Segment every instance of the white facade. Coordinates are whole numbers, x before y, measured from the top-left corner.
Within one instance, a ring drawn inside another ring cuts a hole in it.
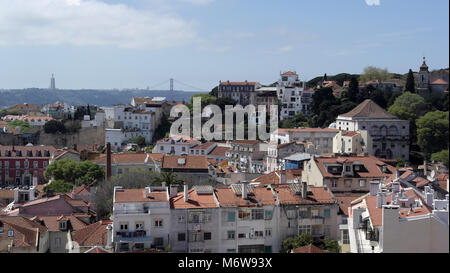
[[[139,202],[116,202],[116,193],[124,190],[120,187],[115,187],[114,190],[113,221],[113,241],[116,251],[128,251],[138,249],[161,248],[166,248],[169,242],[168,238],[170,227],[170,215],[169,192],[166,186],[161,187],[149,187],[145,189],[145,194],[151,193],[157,191],[167,195],[165,202],[160,200],[154,201],[149,198],[147,202],[137,201]]]
[[[167,138],[163,138],[165,139],[158,140],[155,146],[152,151],[154,153],[161,153],[167,155],[167,154],[176,155],[181,155],[186,154],[187,156],[190,152],[190,148],[194,147],[201,144],[201,141],[193,139],[187,139],[179,138],[181,139]]]

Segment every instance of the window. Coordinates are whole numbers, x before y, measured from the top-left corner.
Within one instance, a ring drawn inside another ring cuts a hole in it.
[[[136,230],[143,230],[144,228],[144,223],[142,222],[138,222],[135,224]]]
[[[55,247],[59,248],[60,246],[61,248],[61,238],[55,238]]]
[[[311,217],[314,218],[318,218],[319,216],[319,210],[317,209],[312,209],[311,212]]]
[[[338,183],[338,180],[334,179],[331,181],[331,187],[336,188]]]
[[[59,229],[62,230],[66,230],[67,226],[67,222],[65,221],[61,221],[63,222],[59,222]]]
[[[310,233],[311,235],[311,226],[309,225],[300,225],[299,228],[299,234],[303,234]]]
[[[326,218],[330,218],[330,209],[324,209],[323,212],[323,216]]]
[[[228,212],[227,217],[228,222],[234,222],[235,220],[235,212]]]
[[[291,219],[296,218],[296,211],[292,209],[291,210],[287,210],[287,211],[286,213],[288,218]]]
[[[265,229],[265,237],[271,237],[271,234],[272,230],[270,229]]]
[[[299,217],[305,219],[305,218],[309,218],[309,213],[308,208],[302,207],[304,208],[299,208]]]
[[[120,230],[128,230],[128,223],[120,223]]]
[[[185,216],[183,215],[178,215],[178,223],[184,223],[185,221]]]
[[[239,212],[239,216],[238,214],[239,219],[244,220],[250,220],[251,215],[251,211],[250,211],[246,209],[240,209]]]
[[[252,212],[252,220],[263,220],[264,218],[264,209],[253,209]]]
[[[227,239],[230,240],[234,240],[235,238],[235,231],[228,231],[227,234]]]
[[[349,239],[349,235],[348,230],[344,229],[343,231],[342,229],[342,235],[343,233],[342,239],[343,237],[342,242],[344,244],[350,244]]]
[[[14,235],[14,231],[12,230],[8,230],[8,237],[13,237]]]
[[[154,222],[154,226],[157,227],[163,227],[163,220],[155,220]]]
[[[227,249],[227,253],[236,253],[236,249]]]
[[[346,172],[350,172],[351,171],[351,167],[350,166],[346,166]]]
[[[343,182],[345,183],[345,187],[350,188],[352,185],[352,180],[351,179],[347,179]]]
[[[16,168],[20,168],[20,161],[17,160],[15,163],[16,163]]]
[[[202,235],[204,235],[204,238],[202,239],[207,240],[211,240],[212,234],[211,236],[211,232],[206,232]]]
[[[184,233],[178,233],[178,241],[185,241],[186,239],[186,234]]]
[[[157,237],[155,238],[154,239],[154,245],[157,246],[162,246],[164,241],[162,237]]]
[[[366,186],[366,180],[360,180],[360,187],[362,188]]]
[[[38,168],[38,161],[34,161],[33,163],[33,167],[36,168]]]
[[[270,210],[265,210],[265,220],[270,220],[272,219],[272,215],[274,213]]]
[[[163,151],[164,150],[164,146],[160,146],[160,151]]]

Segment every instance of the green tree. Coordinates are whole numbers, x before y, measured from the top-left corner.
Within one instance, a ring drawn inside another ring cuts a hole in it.
[[[161,172],[155,177],[154,181],[159,184],[166,183],[166,186],[170,187],[172,185],[176,185],[180,183],[182,181],[176,173],[172,172]]]
[[[68,158],[53,162],[46,168],[44,172],[44,176],[47,181],[53,178],[55,180],[60,180],[74,184],[78,185],[83,184],[89,185],[99,181],[103,180],[104,176],[104,172],[103,168],[96,164],[89,161],[77,162]]]
[[[378,68],[373,66],[369,66],[365,68],[364,69],[363,73],[360,77],[360,82],[364,83],[371,80],[377,80],[380,82],[388,80],[390,77],[389,71],[385,68],[385,69]]]
[[[61,121],[55,120],[51,120],[44,125],[44,129],[45,133],[51,134],[62,133],[66,133],[66,129],[64,125]]]
[[[139,136],[137,137],[133,137],[129,139],[130,144],[131,143],[134,143],[141,147],[144,147],[146,144],[146,140],[144,136]]]
[[[327,250],[328,252],[335,253],[339,253],[340,251],[340,247],[338,242],[337,241],[326,238],[323,238],[317,246],[324,250]]]
[[[155,179],[158,175],[158,174],[152,171],[146,170],[131,170],[119,175],[113,176],[108,183],[100,183],[97,188],[94,199],[97,214],[100,219],[106,219],[110,216],[112,212],[114,187],[119,186],[123,187],[125,189],[140,189],[154,185],[158,185]]]
[[[294,117],[280,121],[279,126],[281,128],[293,128],[304,127],[308,127],[308,123],[307,121],[308,119],[300,112],[299,111]]]
[[[13,128],[15,128],[19,127],[19,128],[21,132],[25,132],[33,127],[28,123],[28,122],[20,120],[13,120],[15,121],[8,122],[8,125]]]
[[[417,138],[417,134],[416,121],[419,117],[427,112],[431,108],[420,95],[407,92],[403,92],[395,101],[393,105],[388,108],[388,112],[396,116],[401,119],[410,121],[410,144],[416,143]]]
[[[51,183],[51,184],[44,187],[43,190],[45,193],[49,193],[50,190],[53,193],[69,193],[71,192],[73,188],[73,184],[60,180],[56,180]]]
[[[406,81],[405,87],[405,91],[412,92],[410,93],[415,93],[415,81],[413,73],[411,69],[409,69],[409,70]]]
[[[347,91],[347,97],[350,101],[355,102],[356,102],[359,95],[359,84],[357,79],[355,78],[357,77],[352,77],[350,80],[349,87]]]
[[[426,158],[431,154],[437,152],[448,149],[449,125],[449,112],[434,111],[428,113],[421,117],[416,121],[417,128],[417,132],[418,144],[423,152]]]
[[[449,150],[442,150],[442,151],[435,153],[434,152],[431,156],[431,160],[436,162],[440,162],[444,164],[448,169],[449,167]]]

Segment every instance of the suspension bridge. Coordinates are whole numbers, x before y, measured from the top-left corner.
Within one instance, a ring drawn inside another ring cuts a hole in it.
[[[171,78],[161,82],[147,87],[147,90],[155,90],[155,88],[163,86],[169,86],[169,89],[160,90],[162,91],[166,91],[173,92],[174,90],[174,84],[177,84],[177,86],[181,86],[185,88],[190,88],[186,90],[179,89],[183,91],[198,91],[207,92],[211,91],[203,88],[201,88],[188,84],[184,83],[178,80]]]

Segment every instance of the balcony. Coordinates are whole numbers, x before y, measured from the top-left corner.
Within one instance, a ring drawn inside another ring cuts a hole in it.
[[[144,243],[145,242],[152,242],[152,238],[151,236],[147,236],[147,232],[144,230],[140,230],[136,231],[120,231],[116,232],[116,236],[114,238],[114,243],[140,242]]]

